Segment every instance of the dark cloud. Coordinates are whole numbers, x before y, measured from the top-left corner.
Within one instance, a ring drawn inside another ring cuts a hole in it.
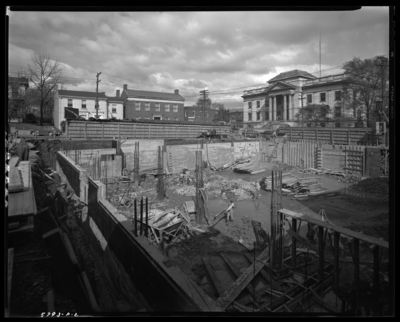
[[[71,77],[79,73],[80,80],[76,79],[70,83],[76,85],[92,82],[97,72],[101,70],[105,86],[110,92],[126,83],[132,88],[169,90],[178,86],[183,91],[194,92],[206,86],[217,89],[240,87],[261,83],[292,66],[301,66],[306,70],[314,68],[319,59],[319,35],[322,35],[322,63],[327,66],[338,66],[355,56],[363,58],[388,53],[388,8],[371,7],[357,11],[339,12],[262,12],[92,12],[12,12],[10,16],[10,60],[15,59],[19,63],[27,63],[28,53],[46,53],[71,67],[67,75]],[[240,104],[240,95],[231,101]]]

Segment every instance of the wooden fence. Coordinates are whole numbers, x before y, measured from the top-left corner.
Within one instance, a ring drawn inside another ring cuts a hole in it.
[[[290,141],[299,140],[312,140],[331,144],[360,145],[371,146],[383,144],[388,146],[389,142],[389,137],[388,132],[383,136],[376,134],[375,130],[371,128],[324,128],[292,127],[290,128],[283,128],[278,130],[278,132],[285,132]]]
[[[203,132],[214,129],[216,130],[217,134],[228,135],[230,132],[230,127],[221,125],[186,124],[170,123],[151,123],[147,122],[141,123],[113,122],[78,121],[74,120],[68,120],[66,123],[66,127],[65,131],[67,138],[100,139],[120,138],[133,139],[155,139],[178,138],[196,138]]]

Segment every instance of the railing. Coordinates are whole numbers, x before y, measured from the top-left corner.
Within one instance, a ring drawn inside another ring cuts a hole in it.
[[[342,80],[346,78],[345,74],[340,74],[338,75],[332,75],[315,79],[311,80],[307,80],[304,82],[304,86],[309,85],[329,82],[338,81]]]
[[[261,93],[265,91],[267,88],[268,87],[263,87],[261,88],[254,89],[250,90],[247,90],[243,91],[244,95],[248,95]]]

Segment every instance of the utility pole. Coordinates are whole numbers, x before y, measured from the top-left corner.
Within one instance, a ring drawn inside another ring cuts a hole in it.
[[[98,79],[101,73],[102,72],[98,73],[97,72],[96,79],[97,77],[96,84],[96,107],[95,105],[96,111],[96,119],[98,119],[98,111],[99,107],[98,100],[98,85],[101,80]]]
[[[209,91],[204,89],[205,90],[198,92],[203,95],[203,125],[205,122],[205,113],[206,99],[209,93]]]

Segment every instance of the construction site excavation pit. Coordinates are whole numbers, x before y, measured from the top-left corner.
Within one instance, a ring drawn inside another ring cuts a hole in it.
[[[378,315],[387,309],[387,303],[383,300],[367,313],[367,300],[362,296],[373,289],[381,295],[388,287],[388,227],[384,226],[388,212],[388,200],[353,188],[370,179],[309,167],[291,166],[262,156],[261,142],[256,141],[208,144],[164,146],[162,140],[120,140],[99,149],[73,149],[56,152],[55,169],[80,199],[88,205],[88,214],[79,218],[85,233],[90,234],[90,247],[103,269],[114,291],[123,295],[132,293],[129,288],[135,288],[146,310],[285,313],[290,312],[307,312],[364,315]],[[371,245],[379,249],[379,262],[375,263],[377,256]],[[379,278],[371,272],[379,266]],[[167,300],[160,294],[173,293]],[[383,218],[382,224],[377,225],[377,218]],[[130,280],[123,286],[123,276]],[[361,281],[354,276],[358,269]],[[362,221],[363,227],[358,229],[357,224]]]

